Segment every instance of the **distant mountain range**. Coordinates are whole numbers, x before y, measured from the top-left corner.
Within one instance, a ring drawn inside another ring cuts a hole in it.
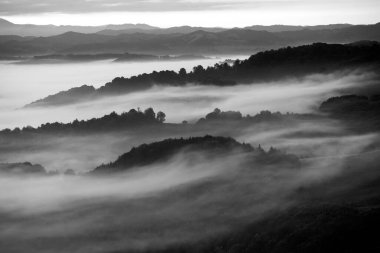
[[[240,29],[227,29],[192,27],[182,27],[163,29],[142,25],[120,25],[115,28],[128,27],[127,30],[123,29],[117,31],[109,28],[101,30],[92,27],[88,29],[84,27],[52,27],[61,31],[72,30],[62,34],[46,37],[29,37],[17,36],[17,31],[13,31],[13,35],[0,35],[0,57],[8,57],[31,56],[49,54],[90,54],[113,53],[125,53],[165,55],[191,54],[214,55],[243,54],[251,54],[261,50],[319,42],[330,43],[349,43],[354,41],[365,40],[380,41],[380,23],[372,25],[337,25],[306,27],[273,26],[269,27],[257,26]],[[4,34],[7,29],[2,27],[11,27],[15,26],[3,20],[0,26],[0,30]],[[35,25],[30,28],[24,28],[30,31],[30,35],[35,35],[39,32],[33,32]],[[96,33],[83,33],[91,31]]]
[[[278,32],[291,31],[312,30],[330,30],[344,28],[354,26],[350,24],[328,24],[330,25],[325,25],[305,26],[300,26],[280,25],[272,25],[270,26],[256,25],[245,27],[245,29],[248,29],[258,31]]]
[[[0,34],[3,35],[33,36],[52,36],[61,34],[67,32],[90,33],[94,33],[99,32],[103,30],[126,30],[130,29],[147,30],[156,29],[159,27],[155,27],[144,24],[127,24],[115,25],[93,26],[67,26],[45,25],[21,24],[15,24],[8,21],[4,19],[0,19]]]
[[[139,33],[165,34],[178,33],[189,33],[201,30],[209,32],[219,32],[227,30],[227,28],[215,27],[196,27],[186,26],[163,28],[152,26],[145,24],[127,24],[95,26],[72,26],[66,25],[62,26],[50,25],[16,24],[0,18],[0,35],[36,36],[52,36],[61,34],[66,32],[91,33],[96,33],[104,35],[111,35],[113,36],[122,34]],[[247,29],[258,31],[278,32],[289,31],[297,31],[306,29],[313,30],[319,30],[343,28],[353,26],[349,24],[333,24],[329,25],[305,26],[274,25],[270,26],[253,25],[255,26],[244,27]]]
[[[32,57],[14,57],[10,56],[9,58],[5,57],[0,57],[0,59],[9,60],[19,60],[15,63],[20,64],[27,64],[50,63],[58,63],[81,62],[86,62],[104,60],[112,60],[115,62],[132,62],[155,61],[175,61],[194,60],[207,59],[209,58],[199,55],[172,55],[174,56],[166,55],[135,54],[125,53],[121,54],[115,53],[105,53],[101,54],[56,54],[40,55]]]
[[[347,43],[360,40],[371,40],[380,41],[380,24],[370,25],[354,25],[344,24],[313,26],[287,26],[283,25],[265,26],[252,26],[241,29],[209,28],[184,26],[164,29],[143,24],[136,24],[112,25],[93,27],[78,26],[28,25],[17,25],[0,18],[0,57],[6,57],[31,56],[49,54],[69,54],[120,53],[128,52],[135,53],[164,54],[218,54],[251,53],[264,49],[318,42],[335,43]],[[47,37],[37,37],[42,35]]]

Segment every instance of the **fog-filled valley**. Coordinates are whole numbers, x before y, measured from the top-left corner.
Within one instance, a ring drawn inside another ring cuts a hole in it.
[[[2,107],[9,109],[16,109],[21,107],[28,103],[41,97],[56,93],[62,90],[86,84],[98,87],[118,76],[123,76],[128,77],[146,72],[165,70],[173,70],[178,71],[182,67],[189,70],[196,65],[211,66],[220,61],[224,60],[222,57],[217,59],[191,60],[175,62],[160,62],[156,61],[127,63],[129,62],[114,63],[110,60],[103,60],[92,62],[84,62],[74,63],[70,62],[63,64],[17,64],[19,61],[0,61],[1,67],[0,69],[2,78]],[[245,58],[240,56],[234,56],[238,58]]]
[[[141,24],[97,26],[32,26],[8,23],[0,19],[0,93],[0,252],[105,252],[109,253],[138,252],[374,252],[380,250],[376,238],[380,222],[380,71],[379,25],[254,26],[237,29],[201,27],[181,27],[161,28]]]

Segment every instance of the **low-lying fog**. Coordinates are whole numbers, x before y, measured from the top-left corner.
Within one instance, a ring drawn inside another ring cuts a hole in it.
[[[201,65],[205,67],[212,66],[216,63],[224,60],[224,58],[215,58],[180,61],[167,61],[161,62],[157,61],[145,62],[112,62],[112,60],[108,60],[89,62],[68,63],[56,64],[15,64],[15,62],[4,61],[0,61],[0,114],[8,114],[30,102],[55,93],[85,84],[97,87],[101,86],[115,78],[121,76],[128,77],[143,73],[149,73],[153,71],[170,70],[178,71],[183,67],[190,71],[195,65]],[[12,122],[12,116],[8,118],[0,118],[0,127]],[[17,124],[29,124],[26,122],[14,121]],[[15,116],[15,118],[19,117],[20,115]]]
[[[350,74],[344,73],[338,73],[327,75],[313,75],[300,79],[291,79],[268,83],[260,83],[252,85],[241,85],[229,87],[201,86],[175,87],[156,87],[148,90],[81,103],[67,106],[13,110],[9,105],[14,101],[9,101],[10,97],[3,97],[3,103],[9,104],[3,108],[0,117],[0,128],[31,125],[36,126],[48,122],[70,122],[76,119],[87,119],[95,117],[100,117],[113,111],[118,113],[139,107],[143,109],[152,107],[157,111],[164,111],[167,116],[167,122],[181,122],[185,120],[190,121],[204,116],[217,107],[223,110],[237,110],[245,114],[255,114],[262,110],[302,113],[311,112],[324,100],[337,94],[340,90],[354,86],[360,83],[361,87],[373,82],[371,73],[350,72]]]
[[[377,170],[379,151],[366,152],[367,148],[375,142],[380,143],[379,133],[355,134],[347,131],[341,123],[326,119],[316,119],[312,121],[302,120],[290,125],[264,123],[240,129],[189,128],[174,126],[152,129],[78,136],[34,136],[26,138],[0,139],[0,162],[25,162],[40,163],[48,170],[59,170],[72,169],[77,172],[85,172],[97,166],[114,160],[134,146],[173,137],[201,136],[207,134],[230,136],[254,146],[261,144],[267,150],[271,145],[301,157],[302,169],[290,168],[280,163],[264,168],[262,164],[255,164],[247,168],[244,154],[223,155],[212,161],[201,155],[194,160],[189,158],[187,154],[180,154],[165,163],[151,165],[116,176],[92,177],[86,175],[33,177],[0,176],[0,219],[2,228],[0,234],[1,251],[14,252],[110,252],[151,248],[164,248],[170,245],[207,239],[258,220],[275,211],[298,203],[297,193],[300,189],[346,174],[348,168],[366,172],[361,173],[347,184],[341,184],[339,188],[340,193],[353,186],[370,179]],[[372,74],[356,72],[309,76],[301,79],[290,79],[277,82],[229,87],[200,86],[176,87],[158,87],[148,90],[69,106],[33,109],[15,109],[31,101],[60,90],[85,83],[98,86],[120,75],[127,76],[153,70],[191,68],[196,62],[182,62],[131,63],[111,64],[106,62],[54,65],[4,65],[0,70],[2,84],[1,91],[0,128],[30,125],[36,126],[42,123],[56,121],[66,122],[78,119],[100,117],[113,111],[120,112],[139,107],[143,109],[149,107],[166,112],[168,122],[178,122],[198,119],[217,107],[223,110],[236,110],[253,115],[262,110],[305,113],[314,112],[320,102],[348,88],[358,85],[362,87],[373,82]],[[204,60],[202,65],[212,65],[216,60]]]
[[[72,122],[75,118],[82,119],[100,117],[113,111],[118,113],[139,107],[143,109],[152,106],[156,111],[161,110],[165,112],[167,116],[166,122],[177,123],[186,120],[191,121],[203,117],[217,107],[223,110],[237,110],[245,114],[253,115],[263,110],[279,111],[283,113],[290,112],[314,112],[322,101],[337,94],[342,90],[356,86],[362,87],[373,82],[372,73],[351,72],[350,74],[344,73],[337,73],[329,75],[313,75],[301,79],[251,85],[242,85],[231,87],[198,86],[178,87],[158,87],[148,90],[69,106],[12,110],[4,110],[0,115],[0,128],[31,125],[36,126],[43,123],[56,121],[63,122]],[[263,124],[241,130],[229,129],[208,129],[184,130],[180,128],[156,129],[137,132],[107,133],[83,136],[48,136],[14,140],[0,139],[0,162],[20,162],[27,161],[41,164],[48,170],[64,171],[68,168],[78,172],[88,171],[103,163],[107,163],[114,160],[134,146],[173,137],[202,136],[206,134],[230,136],[242,142],[247,142],[256,145],[260,144],[267,148],[274,146],[297,155],[308,156],[312,154],[320,156],[325,155],[317,152],[321,151],[326,144],[340,143],[343,137],[355,138],[355,136],[347,136],[340,124],[331,120],[320,120],[316,122],[300,122],[295,125],[287,126],[267,124]]]
[[[59,177],[22,179],[14,178],[0,178],[0,217],[4,229],[0,230],[0,239],[6,243],[1,248],[14,252],[24,252],[27,248],[29,252],[113,252],[119,250],[133,250],[149,248],[159,248],[182,242],[190,242],[215,236],[236,226],[256,220],[275,208],[284,208],[290,204],[285,198],[298,184],[296,174],[277,168],[270,170],[250,170],[239,167],[239,157],[222,157],[217,161],[204,161],[194,166],[190,166],[180,158],[163,165],[146,167],[138,173],[130,173],[114,178],[95,178]]]
[[[187,160],[187,154],[180,154],[167,163],[149,166],[114,177],[96,178],[80,176],[54,176],[43,178],[26,178],[4,177],[0,178],[0,217],[3,227],[0,231],[0,239],[5,242],[1,248],[11,252],[82,252],[114,252],[121,250],[159,249],[180,243],[189,243],[215,237],[221,233],[236,229],[270,215],[271,211],[281,210],[295,204],[299,204],[296,193],[299,189],[343,175],[346,171],[347,161],[341,157],[334,157],[334,150],[361,151],[364,146],[371,143],[371,138],[367,137],[337,142],[333,145],[325,145],[331,156],[305,161],[302,169],[288,168],[279,163],[274,166],[264,167],[258,164],[249,168],[243,165],[244,155],[221,156],[211,161],[200,155],[196,162]],[[362,159],[366,159],[366,167],[353,168],[366,171],[361,178],[355,177],[355,183],[365,182],[374,171],[368,157],[358,157],[352,160],[360,164]],[[352,183],[339,188],[339,192],[352,187]],[[378,153],[373,155],[372,159],[378,157]],[[354,164],[351,160],[350,166]]]

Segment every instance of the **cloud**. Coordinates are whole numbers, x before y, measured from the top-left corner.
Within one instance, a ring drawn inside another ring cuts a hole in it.
[[[332,2],[325,0],[299,1],[300,0],[238,0],[234,1],[230,0],[130,0],[126,1],[120,0],[68,0],[64,1],[58,0],[0,0],[0,14],[5,15],[33,14],[40,13],[81,13],[104,12],[160,12],[183,11],[200,11],[242,9],[283,9],[283,7],[296,8],[313,8],[317,7],[328,8],[332,7],[336,8],[349,7],[365,7],[370,8],[378,5],[377,0],[367,0],[361,1],[360,6],[357,5],[357,1],[349,0],[341,0]]]
[[[70,0],[66,1],[54,0],[37,0],[33,1],[29,0],[14,0],[10,1],[6,0],[0,0],[0,13],[4,15],[12,15],[32,13],[49,13],[53,12],[62,13],[79,13],[121,11],[138,12],[190,11],[195,11],[212,10],[236,8],[241,8],[249,4],[250,1],[243,0],[241,1],[223,1],[208,0],[204,1],[196,0],[133,0],[128,1],[114,0]]]
[[[358,24],[378,22],[378,11],[380,4],[379,0],[364,0],[359,2],[352,0],[338,0],[334,1],[322,0],[235,0],[201,0],[132,0],[128,1],[116,0],[68,0],[64,1],[56,0],[0,0],[0,16],[15,23],[47,24],[64,25],[98,25],[128,23],[148,23],[156,26],[165,27],[186,25],[199,26],[211,26],[242,27],[256,24],[271,25],[275,24],[302,25],[316,25],[334,23],[349,23]]]

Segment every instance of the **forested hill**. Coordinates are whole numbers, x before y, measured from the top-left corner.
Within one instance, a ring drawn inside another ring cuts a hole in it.
[[[380,95],[375,94],[368,97],[361,95],[349,95],[337,97],[333,97],[323,102],[320,107],[320,111],[325,113],[332,117],[345,122],[345,126],[356,129],[363,132],[366,131],[374,131],[378,132],[380,128]]]
[[[216,155],[224,154],[228,152],[236,151],[243,152],[251,152],[255,149],[248,144],[242,144],[231,138],[221,137],[206,136],[202,137],[194,137],[186,139],[181,138],[179,139],[165,139],[165,140],[148,144],[143,144],[137,147],[132,148],[130,151],[122,155],[115,161],[108,164],[97,167],[93,172],[98,173],[115,172],[122,171],[136,167],[149,165],[154,163],[167,161],[175,155],[186,150],[188,152],[194,151],[195,152],[202,152],[202,154],[210,154],[212,152]],[[211,159],[209,155],[207,157]]]
[[[225,63],[206,68],[199,66],[194,67],[191,73],[182,68],[179,72],[171,71],[167,71],[153,72],[149,74],[143,74],[129,78],[118,77],[101,87],[97,89],[91,86],[83,86],[58,93],[36,101],[26,106],[43,106],[69,104],[88,99],[116,94],[120,94],[149,89],[154,85],[165,86],[182,86],[188,84],[205,85],[228,86],[234,85],[242,83],[248,84],[265,81],[273,81],[288,77],[294,77],[317,73],[327,73],[342,69],[373,65],[380,63],[380,44],[376,42],[360,42],[346,45],[317,43],[316,44],[294,47],[289,47],[257,53],[246,60],[238,61],[231,65]]]
[[[245,154],[245,158],[239,157],[246,160],[240,162],[247,162],[247,166],[253,165],[255,162],[263,165],[268,164],[280,164],[294,168],[298,168],[300,164],[298,159],[295,155],[286,154],[271,147],[267,152],[260,147],[254,149],[250,144],[240,143],[233,139],[228,137],[216,137],[208,135],[202,137],[193,137],[186,139],[182,138],[178,139],[166,139],[162,141],[142,145],[133,148],[128,152],[122,155],[115,161],[108,164],[104,164],[94,169],[91,173],[99,174],[100,173],[121,172],[129,169],[168,161],[175,156],[183,152],[194,164],[198,160],[191,156],[192,153],[200,153],[209,162],[215,159],[219,159],[227,155],[236,154]]]
[[[61,123],[57,122],[53,123],[46,123],[36,128],[30,126],[21,128],[5,129],[0,131],[0,135],[19,135],[25,133],[54,134],[59,134],[80,133],[78,134],[108,131],[113,131],[122,130],[160,124],[164,122],[166,115],[160,111],[156,113],[151,107],[143,111],[132,109],[130,111],[119,114],[113,112],[100,118],[94,118],[87,120],[75,120],[69,123]]]

